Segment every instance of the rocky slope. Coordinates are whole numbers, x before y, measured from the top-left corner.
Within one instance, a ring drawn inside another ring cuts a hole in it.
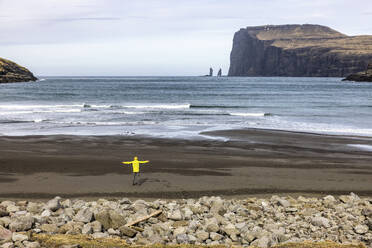
[[[11,61],[1,58],[0,59],[0,83],[6,83],[21,82],[36,81],[37,79],[29,70]]]
[[[62,199],[57,197],[45,203],[21,201],[1,201],[0,206],[0,247],[44,247],[43,240],[49,235],[61,234],[66,235],[89,235],[89,239],[113,238],[124,241],[128,244],[142,245],[155,244],[177,244],[240,245],[265,248],[284,243],[328,240],[343,244],[363,242],[371,248],[372,242],[372,198],[360,198],[352,193],[338,197],[328,196],[321,198],[306,198],[301,196],[297,198],[273,196],[267,199],[248,198],[227,200],[219,197],[203,197],[199,199],[166,200],[159,200],[148,202],[141,200],[131,201],[125,198],[120,200],[112,201],[103,199],[92,201]],[[64,236],[68,240],[77,236]]]
[[[344,77],[357,72],[363,71],[372,59],[372,36],[347,36],[332,29],[324,26],[307,24],[305,25],[289,25],[267,26],[248,27],[235,33],[230,59],[230,63],[229,76],[313,76],[336,77]]]
[[[366,71],[361,72],[353,74],[350,75],[345,78],[344,81],[348,81],[365,82],[372,82],[372,64],[371,62],[368,66]]]

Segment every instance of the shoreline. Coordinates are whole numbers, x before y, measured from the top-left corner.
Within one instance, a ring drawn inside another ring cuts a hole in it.
[[[223,137],[229,140],[210,139],[190,140],[127,136],[73,136],[69,135],[37,136],[0,136],[0,198],[47,199],[57,195],[70,198],[83,197],[91,199],[102,197],[118,198],[123,197],[155,199],[197,198],[205,195],[236,196],[282,194],[339,195],[353,192],[365,196],[371,196],[372,168],[371,163],[372,153],[349,145],[353,144],[372,145],[372,138],[364,137],[313,134],[273,130],[246,129],[242,130],[225,130],[202,133],[200,134],[216,137]],[[122,167],[120,162],[137,156],[151,161],[150,166],[142,166],[141,186],[131,186],[132,177],[130,168]]]

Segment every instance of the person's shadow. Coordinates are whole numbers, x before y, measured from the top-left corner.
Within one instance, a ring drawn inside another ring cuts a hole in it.
[[[148,178],[140,178],[137,183],[139,186],[140,186],[146,182],[147,180],[148,182]]]

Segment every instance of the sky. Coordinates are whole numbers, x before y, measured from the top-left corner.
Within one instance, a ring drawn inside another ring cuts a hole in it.
[[[366,0],[195,0],[0,0],[0,57],[10,59],[26,67],[39,76],[184,76],[207,74],[210,66],[217,70],[221,67],[225,75],[228,70],[233,34],[243,27],[272,24],[319,24],[328,26],[348,35],[372,34],[372,0]]]

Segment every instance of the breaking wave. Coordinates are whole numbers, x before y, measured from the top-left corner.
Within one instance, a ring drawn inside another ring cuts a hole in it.
[[[234,116],[250,117],[257,117],[272,116],[272,114],[270,113],[229,113],[229,115]]]

